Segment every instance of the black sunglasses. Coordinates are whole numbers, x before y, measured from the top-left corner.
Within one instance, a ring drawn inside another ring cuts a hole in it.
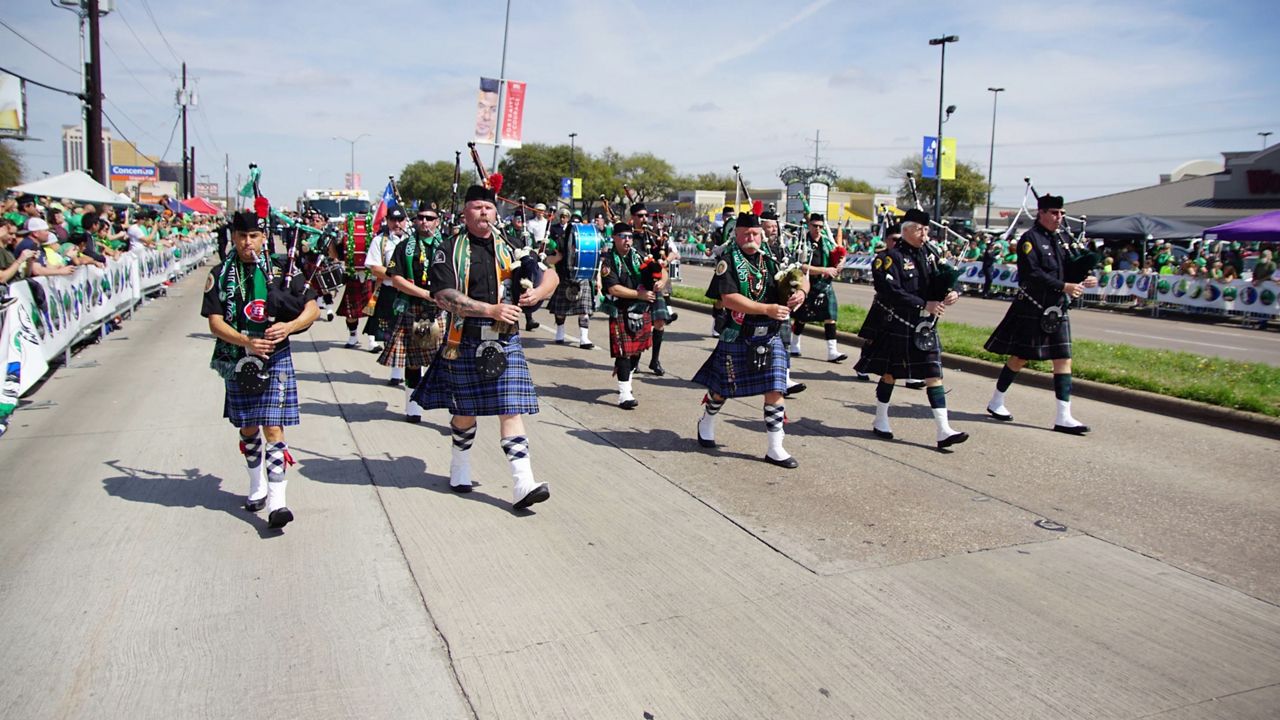
[[[418,215],[415,219],[429,221],[434,221],[439,219],[438,216],[430,215]]]

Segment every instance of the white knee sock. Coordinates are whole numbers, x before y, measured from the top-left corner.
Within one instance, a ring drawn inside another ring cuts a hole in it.
[[[287,465],[292,463],[292,459],[288,452],[287,445],[284,441],[268,445],[266,455],[267,485],[267,511],[269,512],[286,507],[286,489],[287,485],[286,474]]]
[[[555,341],[560,342],[565,340],[565,325],[561,323],[556,325]]]
[[[1076,420],[1071,413],[1071,400],[1065,401],[1057,400],[1057,414],[1055,424],[1067,427],[1077,427],[1084,424]]]
[[[889,422],[889,403],[877,401],[875,419],[873,423],[873,428],[885,432],[892,432]]]
[[[1006,408],[1004,403],[1005,399],[1005,392],[994,390],[987,407],[990,410],[998,414],[1002,414],[1006,415],[1010,414]]]
[[[958,433],[949,425],[948,418],[948,410],[945,408],[936,408],[932,410],[935,421],[937,433],[937,440],[940,441]]]
[[[785,407],[781,404],[774,405],[764,404],[764,418],[766,426],[767,440],[767,456],[775,460],[784,460],[791,456],[783,447],[783,443],[785,436],[784,424],[785,414]]]
[[[632,383],[631,379],[624,381],[618,381],[619,403],[630,401],[635,399],[633,394]]]
[[[452,448],[450,472],[450,486],[455,487],[467,487],[471,486],[470,471],[470,450],[476,435],[476,425],[463,430],[452,427]]]

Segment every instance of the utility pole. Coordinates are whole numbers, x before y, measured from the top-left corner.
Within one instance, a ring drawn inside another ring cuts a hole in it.
[[[190,146],[189,174],[187,179],[188,197],[193,197],[198,194],[195,190],[196,169],[195,160],[196,150],[195,146]]]
[[[183,161],[182,178],[180,192],[183,199],[189,197],[188,127],[187,122],[187,105],[188,105],[186,65],[183,61],[182,66],[181,88],[178,96],[181,109]]]
[[[86,135],[84,140],[87,156],[87,172],[98,182],[106,186],[107,178],[102,138],[102,106],[99,11],[99,0],[88,0],[89,42],[89,66],[88,71]]]
[[[814,145],[814,171],[817,172],[819,168],[819,158],[820,136],[820,130],[815,130],[815,137],[813,141]]]
[[[505,68],[510,17],[511,0],[507,0],[505,17],[499,81],[497,113],[497,121],[496,125],[491,173],[497,172],[498,154],[501,142],[503,123],[503,92],[505,88]]]
[[[232,211],[231,200],[231,193],[229,179],[229,153],[224,155],[224,192],[226,211],[229,215]]]

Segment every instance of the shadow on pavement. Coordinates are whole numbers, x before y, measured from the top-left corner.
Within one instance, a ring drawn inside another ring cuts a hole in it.
[[[390,405],[384,401],[372,401],[364,403],[338,403],[310,400],[300,403],[300,414],[305,415],[332,417],[346,420],[348,423],[398,419],[403,418],[402,414],[392,409]]]
[[[103,488],[109,495],[130,501],[171,507],[198,508],[224,512],[250,525],[264,538],[281,537],[282,531],[267,528],[266,518],[243,509],[244,497],[221,488],[222,479],[194,468],[187,468],[177,474],[123,466],[115,459],[104,463],[122,475],[102,480]]]
[[[477,491],[485,486],[473,473],[473,491],[469,493],[456,493],[450,488],[447,467],[440,468],[444,474],[429,472],[425,462],[420,457],[408,456],[393,458],[333,458],[296,446],[295,451],[299,469],[308,480],[336,484],[366,485],[371,477],[376,487],[402,489],[424,489],[464,500],[482,503],[512,513],[512,503]]]
[[[386,377],[375,377],[366,372],[350,370],[343,372],[296,372],[296,378],[298,382],[308,381],[321,383],[330,382],[339,382],[364,385],[386,385]]]

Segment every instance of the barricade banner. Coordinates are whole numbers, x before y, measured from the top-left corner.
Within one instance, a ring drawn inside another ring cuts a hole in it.
[[[4,381],[0,389],[0,422],[12,412],[20,396],[31,388],[48,371],[49,361],[61,355],[76,342],[98,331],[102,325],[132,307],[165,281],[197,267],[212,250],[212,242],[203,237],[177,248],[139,249],[108,260],[105,267],[80,266],[73,275],[40,277],[10,284],[9,295],[17,300],[0,313],[0,368],[4,369]]]

